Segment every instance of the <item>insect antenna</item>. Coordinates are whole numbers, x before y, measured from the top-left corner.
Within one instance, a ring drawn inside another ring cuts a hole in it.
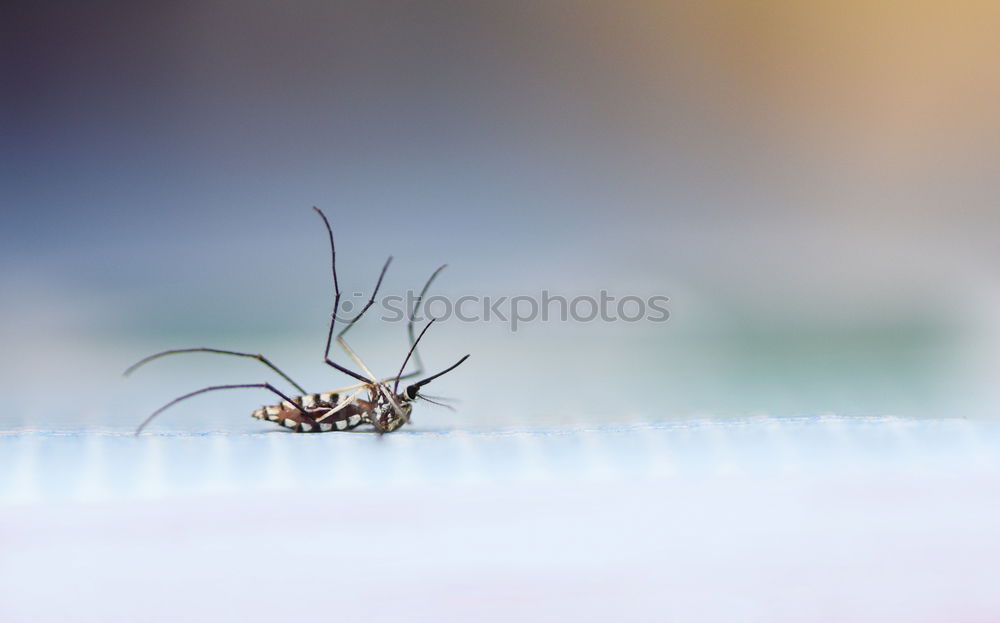
[[[314,421],[310,414],[302,407],[296,403],[293,399],[274,387],[269,383],[258,383],[254,384],[240,384],[211,386],[185,394],[169,402],[152,413],[144,420],[136,430],[135,434],[139,435],[146,426],[158,415],[170,407],[184,400],[207,392],[230,389],[257,388],[266,389],[274,393],[295,407],[305,417],[308,422],[313,423]]]
[[[443,407],[453,412],[457,410],[454,407],[448,404],[443,403],[429,397],[423,394],[417,393],[417,397],[425,401],[435,405]]]
[[[457,398],[441,396],[437,395],[432,395],[420,393],[420,397],[424,399],[431,399],[443,402],[461,402],[461,400]]]
[[[295,388],[301,394],[309,393],[303,387],[298,384],[269,360],[261,354],[246,353],[212,348],[199,347],[197,348],[171,349],[153,354],[144,358],[132,365],[124,371],[123,376],[128,376],[138,368],[156,359],[169,355],[176,354],[202,352],[256,359],[278,374]]]

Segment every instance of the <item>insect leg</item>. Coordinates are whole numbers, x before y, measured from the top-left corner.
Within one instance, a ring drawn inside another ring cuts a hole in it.
[[[412,343],[408,353],[401,366],[399,373],[395,379],[393,390],[393,392],[397,392],[400,379],[401,379],[403,370],[411,357],[416,351],[417,345],[425,333],[436,320],[437,319],[431,319],[424,328],[416,339]]]
[[[301,394],[309,393],[277,367],[269,360],[261,354],[246,353],[212,348],[201,347],[193,348],[175,349],[159,352],[144,358],[129,367],[123,374],[127,376],[143,365],[161,357],[174,354],[201,352],[211,353],[235,356],[256,359],[274,371],[294,387]]]
[[[393,405],[395,412],[400,413],[402,409],[392,394],[383,383],[379,383],[374,375],[341,336],[337,336],[338,343],[347,354],[371,377],[373,385]]]
[[[136,431],[136,435],[140,434],[145,427],[158,415],[170,407],[182,401],[200,394],[212,391],[231,389],[254,388],[266,389],[279,396],[284,400],[300,411],[307,422],[314,423],[313,419],[307,411],[296,403],[293,399],[280,391],[270,384],[271,383],[220,385],[207,387],[181,396],[169,402],[152,413],[143,421]]]
[[[316,419],[317,424],[323,421],[332,415],[357,401],[358,397],[365,390],[364,386],[336,406],[327,412],[322,416]]]
[[[387,269],[393,258],[390,256],[384,265],[372,294],[369,300],[357,315],[353,317],[341,331],[337,335],[338,340],[350,330],[353,326],[366,312],[374,303],[379,289],[386,273]]]
[[[346,392],[353,391],[371,384],[369,381],[365,383],[358,383],[332,390],[329,393],[341,394]],[[394,381],[397,377],[386,377],[388,378],[383,378],[378,381],[379,384],[383,384],[389,382]],[[417,375],[414,373],[409,373],[401,377],[401,379],[409,379]]]
[[[379,384],[392,380],[399,380],[413,378],[423,373],[423,365],[415,344],[420,340],[414,338],[413,330],[414,320],[419,310],[422,301],[432,282],[448,265],[442,265],[435,270],[425,284],[415,302],[414,307],[409,316],[408,329],[412,356],[417,362],[417,369],[406,374],[401,374],[396,377],[382,379]],[[338,334],[337,339],[342,348],[355,362],[363,370],[374,378],[371,372],[343,339],[343,336],[353,324],[371,305],[374,300],[374,293],[372,298],[362,311],[355,317],[347,327]],[[338,391],[347,391],[363,385],[362,383],[344,388]],[[381,275],[374,292],[377,292],[382,279]],[[384,276],[385,268],[382,269]]]
[[[460,366],[464,361],[468,359],[470,355],[467,354],[454,364],[446,369],[409,386],[418,389],[424,385],[425,385]]]
[[[348,386],[335,389],[330,391],[329,393],[334,394],[342,394],[346,392],[356,390],[360,388],[365,387],[371,383],[365,382],[367,383],[359,383]]]
[[[437,268],[428,279],[415,301],[413,309],[409,315],[407,328],[409,343],[412,349],[415,345],[416,341],[414,337],[414,327],[415,319],[418,314],[420,307],[427,292],[432,283],[436,278],[447,266],[447,263]],[[414,371],[398,377],[402,379],[415,377],[423,373],[424,367],[418,351],[414,349],[413,356],[416,367]]]
[[[328,365],[360,381],[367,383],[369,379],[332,361],[329,356],[335,322],[339,308],[341,294],[336,269],[336,254],[332,231],[328,220],[324,213],[318,208],[314,206],[312,207],[319,215],[322,219],[326,228],[328,235],[331,253],[331,263],[335,292],[335,298],[327,336],[324,354],[324,362]],[[385,271],[384,267],[383,276]]]
[[[342,337],[338,336],[337,341],[338,343],[345,352],[369,377],[370,381],[374,383],[377,382],[377,378],[364,363],[360,358],[346,342]]]

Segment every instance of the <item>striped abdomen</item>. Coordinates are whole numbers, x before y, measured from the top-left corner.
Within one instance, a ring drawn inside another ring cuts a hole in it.
[[[358,400],[331,415],[325,416],[338,404],[339,395],[335,393],[301,395],[294,398],[295,403],[303,407],[316,423],[308,422],[297,408],[287,401],[283,401],[279,405],[263,407],[253,412],[252,417],[274,422],[295,432],[324,432],[349,430],[369,421],[367,415],[371,407],[368,401]]]

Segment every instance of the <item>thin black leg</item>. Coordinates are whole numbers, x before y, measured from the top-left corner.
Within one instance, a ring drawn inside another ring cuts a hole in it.
[[[256,354],[202,347],[196,348],[172,349],[153,354],[140,360],[125,370],[124,374],[126,377],[140,367],[154,360],[167,355],[183,353],[203,352],[235,356],[256,359],[274,371],[293,386],[301,394],[309,393],[269,360],[261,354]]]
[[[331,266],[335,291],[335,297],[324,353],[324,362],[328,365],[356,379],[365,383],[371,383],[370,379],[358,373],[344,367],[332,361],[329,356],[335,321],[337,317],[341,295],[336,269],[336,254],[332,230],[328,220],[324,213],[317,207],[313,206],[313,208],[322,219],[327,230],[331,252]],[[378,282],[381,283],[381,276]],[[385,271],[384,267],[383,276]]]
[[[274,387],[270,383],[247,384],[221,385],[207,387],[181,396],[169,402],[149,415],[136,430],[135,434],[139,435],[146,426],[158,415],[170,407],[184,400],[206,392],[229,389],[252,388],[257,388],[266,389],[274,393],[291,404],[302,413],[307,422],[314,423],[315,421],[304,408],[294,402],[294,400]]]
[[[393,258],[390,256],[384,265],[372,294],[369,300],[357,315],[349,321],[345,327],[338,333],[337,338],[339,339],[343,337],[374,303],[379,289],[388,268]],[[332,333],[332,324],[331,326],[331,335]]]
[[[412,387],[420,388],[421,387],[441,376],[453,370],[463,363],[471,355],[467,355],[464,356],[457,362],[448,368],[438,373],[424,379],[412,385]]]
[[[417,345],[425,333],[436,320],[437,319],[431,319],[424,328],[411,346],[406,357],[401,365],[399,373],[395,379],[393,390],[393,393],[398,393],[398,387],[400,380],[402,377],[402,373],[411,356],[415,353]]]
[[[424,370],[424,365],[417,349],[414,348],[417,341],[414,337],[414,322],[424,298],[429,288],[438,275],[448,266],[446,264],[439,267],[434,271],[425,284],[415,302],[414,307],[409,316],[407,329],[410,347],[413,348],[413,357],[416,367],[412,372],[396,377],[399,379],[411,378],[422,374]]]

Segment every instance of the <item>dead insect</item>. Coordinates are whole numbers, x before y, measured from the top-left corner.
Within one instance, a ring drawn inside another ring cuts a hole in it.
[[[363,424],[371,424],[378,433],[394,432],[409,421],[413,402],[419,398],[436,404],[434,400],[419,393],[422,387],[457,367],[470,356],[465,356],[447,369],[406,386],[403,392],[399,392],[400,381],[420,376],[423,372],[423,365],[417,349],[418,343],[435,319],[431,320],[414,339],[414,321],[424,296],[433,281],[445,266],[436,269],[424,286],[409,316],[408,331],[410,348],[397,375],[382,380],[375,376],[344,340],[344,336],[373,304],[392,257],[384,265],[370,299],[357,315],[353,317],[337,335],[335,339],[344,351],[361,369],[361,374],[331,361],[330,355],[334,326],[338,316],[341,295],[336,270],[336,254],[331,227],[324,213],[314,206],[328,232],[335,297],[324,354],[326,364],[358,380],[358,384],[319,394],[308,393],[263,355],[203,347],[168,350],[153,354],[130,366],[125,372],[126,376],[144,364],[167,355],[198,352],[212,353],[257,359],[293,386],[301,394],[292,398],[267,382],[210,386],[178,397],[150,414],[135,431],[137,435],[158,415],[175,404],[203,393],[220,390],[254,388],[265,389],[282,398],[281,404],[260,408],[252,413],[255,418],[275,422],[296,432],[322,432],[351,429]],[[417,368],[407,374],[402,373],[412,357]],[[367,400],[360,397],[367,392]]]

